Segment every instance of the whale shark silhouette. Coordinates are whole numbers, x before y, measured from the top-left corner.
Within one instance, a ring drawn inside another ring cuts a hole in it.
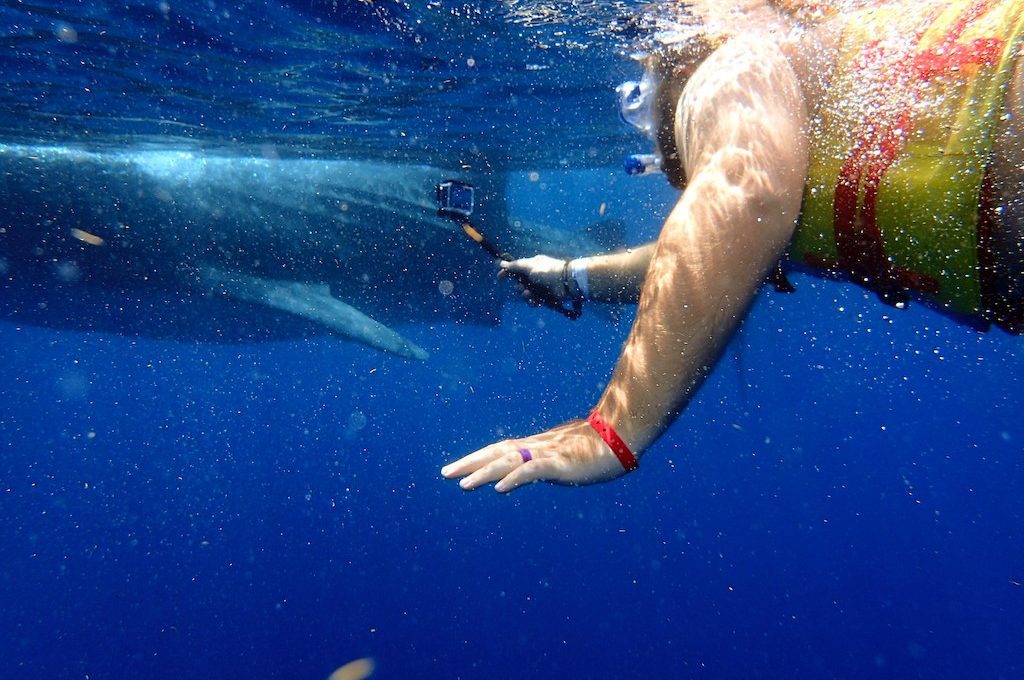
[[[507,219],[500,174],[429,166],[346,160],[220,155],[184,150],[87,150],[56,146],[0,145],[0,192],[6,207],[0,222],[0,316],[32,325],[195,341],[246,342],[333,334],[406,358],[424,359],[428,354],[389,324],[442,319],[495,325],[512,287],[496,285],[493,264],[465,237],[457,223],[437,214],[435,186],[441,179],[458,178],[478,186],[475,219],[497,242],[526,254],[540,251],[568,255],[595,250],[593,239]]]

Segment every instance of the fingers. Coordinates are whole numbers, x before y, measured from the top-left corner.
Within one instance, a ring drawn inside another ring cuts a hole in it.
[[[499,267],[506,272],[532,277],[537,276],[551,276],[560,275],[564,264],[564,260],[544,255],[537,255],[531,257],[499,262]]]
[[[442,476],[449,479],[463,477],[459,483],[460,487],[469,492],[489,483],[498,482],[495,488],[498,492],[506,493],[527,483],[543,479],[556,479],[557,463],[551,458],[537,458],[537,451],[533,450],[531,460],[525,460],[521,451],[525,449],[511,439],[488,446],[440,469]]]
[[[534,267],[536,256],[535,257],[506,261],[500,261],[499,266],[504,274],[510,274],[529,275],[534,271]]]
[[[441,471],[442,476],[448,479],[469,475],[497,458],[501,455],[503,442],[499,442],[488,446],[464,457],[442,468]]]
[[[536,299],[535,295],[528,284],[531,280],[529,277],[527,268],[514,268],[508,267],[510,263],[503,261],[498,264],[502,268],[498,273],[498,279],[511,279],[518,284],[519,294],[527,304],[534,306],[538,306],[542,304],[540,300]]]
[[[557,478],[556,471],[556,462],[552,459],[535,459],[514,469],[495,485],[495,491],[502,493],[508,493],[523,485],[541,480],[553,480]]]
[[[539,269],[536,265],[535,258],[522,259],[506,261],[500,261],[499,266],[502,270],[509,274],[528,276],[538,273]]]
[[[463,479],[458,484],[465,490],[472,490],[491,482],[497,481],[505,477],[518,467],[524,467],[526,464],[518,451],[502,454],[497,458]]]
[[[459,485],[468,492],[488,483],[495,482],[495,491],[506,494],[527,483],[540,480],[576,484],[591,484],[621,476],[626,472],[601,437],[586,421],[579,420],[568,422],[541,433],[520,439],[508,439],[495,443],[440,469],[445,478],[462,477]]]
[[[499,278],[509,278],[519,283],[521,296],[531,305],[536,306],[544,303],[547,298],[562,300],[568,297],[567,287],[562,277],[566,261],[543,255],[509,261],[499,261]]]
[[[445,478],[461,478],[460,487],[468,491],[490,483],[495,483],[495,491],[507,493],[524,485],[538,480],[572,484],[590,484],[613,479],[625,473],[622,465],[593,428],[583,420],[569,422],[541,433],[521,439],[505,440],[483,448],[442,468],[441,473]]]

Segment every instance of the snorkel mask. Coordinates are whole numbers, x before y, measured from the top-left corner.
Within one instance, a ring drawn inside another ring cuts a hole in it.
[[[636,129],[646,136],[651,137],[654,131],[653,112],[653,96],[654,92],[653,79],[649,73],[645,73],[641,81],[627,81],[615,88],[619,96],[620,117],[622,121]]]
[[[655,141],[654,100],[657,83],[649,71],[645,71],[641,81],[626,81],[616,88],[619,98],[619,111],[621,120],[638,131],[650,140]],[[640,175],[656,173],[660,170],[661,158],[656,152],[652,154],[631,154],[624,160],[624,169],[628,175]]]
[[[713,2],[698,3],[694,0],[686,3],[656,3],[659,8],[646,16],[644,26],[650,32],[641,38],[632,59],[641,63],[645,73],[639,82],[627,82],[617,88],[621,119],[653,141],[654,152],[633,154],[625,158],[625,171],[631,175],[643,175],[661,172],[674,188],[682,190],[686,184],[686,178],[675,135],[675,117],[685,84],[706,57],[725,42],[728,32],[710,19],[718,14]]]

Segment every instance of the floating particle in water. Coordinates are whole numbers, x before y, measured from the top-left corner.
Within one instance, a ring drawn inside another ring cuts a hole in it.
[[[535,182],[539,181],[540,177],[540,173],[536,171],[532,171],[528,174],[528,178],[530,182]]]
[[[373,658],[365,657],[347,663],[335,670],[328,678],[328,680],[364,680],[372,675],[375,669],[375,662]]]
[[[602,202],[599,207],[598,210],[599,216],[603,217],[606,213],[607,209],[607,204],[604,202]]]
[[[450,296],[454,290],[454,283],[451,281],[446,279],[440,281],[438,285],[438,289],[441,294],[446,297]]]
[[[105,242],[103,238],[99,236],[77,228],[72,228],[70,233],[75,238],[90,245],[97,246],[102,246]]]
[[[54,27],[54,36],[60,41],[67,44],[73,44],[78,42],[78,35],[76,30],[68,24],[61,22]]]

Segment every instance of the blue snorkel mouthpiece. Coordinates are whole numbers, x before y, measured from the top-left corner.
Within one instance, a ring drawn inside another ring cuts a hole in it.
[[[626,173],[631,176],[636,176],[657,173],[661,171],[661,160],[656,154],[632,154],[627,156],[624,162],[624,169]]]

